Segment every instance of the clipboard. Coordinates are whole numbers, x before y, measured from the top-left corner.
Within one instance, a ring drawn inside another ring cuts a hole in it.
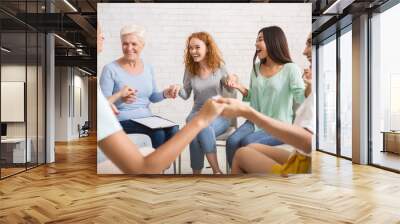
[[[148,117],[132,119],[131,120],[141,124],[152,129],[167,128],[172,127],[177,125],[177,124],[167,119],[157,116],[152,116]]]

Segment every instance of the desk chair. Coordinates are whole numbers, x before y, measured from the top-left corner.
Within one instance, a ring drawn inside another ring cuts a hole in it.
[[[83,137],[87,137],[89,134],[90,125],[89,121],[85,121],[84,125],[80,126],[80,124],[78,124],[78,130],[79,138]]]

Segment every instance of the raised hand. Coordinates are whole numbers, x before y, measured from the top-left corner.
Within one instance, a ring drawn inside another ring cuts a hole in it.
[[[217,100],[209,99],[203,105],[201,109],[196,116],[206,122],[204,126],[208,126],[209,122],[210,123],[218,116],[223,112],[224,108],[225,105],[223,103],[219,103]]]
[[[234,74],[230,74],[227,77],[226,81],[225,79],[225,85],[231,88],[235,88],[236,89],[240,87],[238,80],[238,76]]]
[[[244,116],[247,111],[251,109],[250,107],[241,101],[236,99],[230,98],[225,98],[221,97],[215,100],[218,103],[223,105],[223,113],[222,111],[221,115],[228,118],[233,118],[241,116]]]
[[[178,85],[171,85],[166,89],[164,91],[164,96],[167,98],[171,98],[175,99],[177,96],[179,92],[180,88],[180,86]]]
[[[132,88],[125,85],[121,91],[120,90],[121,96],[121,100],[125,103],[129,104],[135,102],[136,98],[137,90]]]

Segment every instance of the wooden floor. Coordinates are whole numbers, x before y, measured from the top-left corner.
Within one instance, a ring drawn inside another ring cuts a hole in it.
[[[400,154],[397,154],[389,152],[374,151],[373,158],[373,163],[379,165],[386,167],[397,170],[400,170]]]
[[[97,176],[96,171],[96,146],[95,138],[86,138],[82,141],[58,145],[55,164],[42,166],[0,181],[0,223],[178,223],[375,223],[400,223],[400,175],[368,166],[352,165],[350,161],[339,159],[316,151],[313,156],[313,174],[293,176],[286,178],[272,176],[256,177],[187,177],[183,178],[171,177]]]

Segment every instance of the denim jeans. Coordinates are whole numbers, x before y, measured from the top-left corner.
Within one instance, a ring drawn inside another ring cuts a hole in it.
[[[153,148],[157,148],[161,145],[167,141],[179,131],[179,126],[177,125],[172,127],[166,128],[153,129],[131,120],[123,120],[125,121],[120,121],[120,123],[123,129],[127,134],[131,134],[135,133],[140,134],[144,134],[148,135],[151,139]]]
[[[252,143],[256,143],[274,146],[283,144],[282,142],[263,130],[255,131],[254,123],[247,121],[239,127],[233,134],[228,137],[226,145],[226,154],[230,168],[232,165],[232,161],[235,153],[238,148],[248,145]]]
[[[200,131],[198,135],[194,138],[190,144],[190,152],[191,168],[194,170],[201,170],[204,166],[204,157],[206,153],[216,153],[216,137],[220,135],[226,131],[230,125],[228,120],[222,117],[218,117],[207,127]],[[195,114],[195,112],[191,112],[188,117],[187,122],[191,120]]]

